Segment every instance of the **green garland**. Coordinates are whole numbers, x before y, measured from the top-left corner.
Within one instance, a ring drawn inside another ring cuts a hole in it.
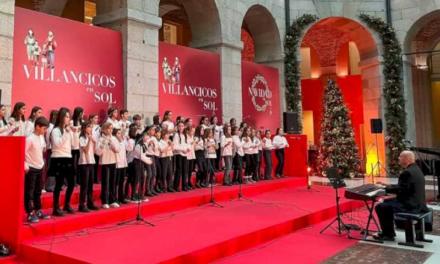
[[[397,175],[400,168],[398,162],[399,153],[405,149],[403,141],[405,137],[406,129],[406,122],[405,101],[403,92],[402,75],[403,63],[401,57],[402,50],[396,36],[394,29],[383,21],[382,19],[373,17],[362,13],[359,18],[369,27],[377,32],[381,39],[383,47],[383,64],[384,86],[383,91],[385,102],[385,113],[386,133],[389,138],[387,141],[387,160],[391,175]]]
[[[300,87],[300,64],[296,54],[299,46],[303,31],[306,27],[318,20],[317,16],[308,14],[304,14],[293,22],[291,26],[287,30],[285,41],[285,79],[286,91],[285,93],[287,110],[294,113],[297,113],[297,117],[294,121],[296,128],[297,126],[300,134],[302,131],[302,125],[301,102],[302,101]]]

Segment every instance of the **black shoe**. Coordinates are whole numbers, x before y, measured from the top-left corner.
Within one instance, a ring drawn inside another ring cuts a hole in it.
[[[74,209],[69,205],[70,206],[65,206],[63,209],[64,211],[70,214],[74,214]]]
[[[78,210],[80,212],[87,213],[91,211],[86,207],[84,206],[80,206]]]
[[[86,207],[90,210],[96,211],[100,209],[99,208],[93,204],[90,204]]]
[[[120,200],[117,202],[120,204],[127,204],[128,202],[124,199]]]
[[[30,223],[38,223],[39,221],[39,220],[38,216],[33,212],[29,214],[27,218],[27,222]]]
[[[373,235],[373,237],[375,240],[384,241],[389,241],[394,242],[395,240],[395,236],[389,235],[384,234],[380,232],[381,233],[379,233],[375,235]]]
[[[172,188],[168,188],[168,192],[170,193],[174,193],[176,191]]]
[[[64,216],[64,215],[63,211],[59,208],[57,208],[53,210],[53,215],[56,216],[61,216],[59,217],[63,216]]]
[[[36,212],[36,216],[40,219],[44,219],[45,220],[50,219],[50,216],[44,213],[43,211],[39,210]]]
[[[154,193],[150,193],[150,192],[146,194],[146,196],[151,197],[155,196],[152,194]]]

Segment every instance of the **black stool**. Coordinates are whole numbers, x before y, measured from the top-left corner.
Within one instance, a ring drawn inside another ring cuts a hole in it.
[[[424,246],[415,242],[418,241],[432,243],[432,240],[425,239],[424,234],[425,236],[425,218],[432,218],[433,213],[431,208],[429,212],[421,213],[414,213],[402,212],[394,214],[395,221],[397,228],[405,229],[405,242],[400,242],[397,244],[401,245],[415,247],[419,248],[423,248]]]

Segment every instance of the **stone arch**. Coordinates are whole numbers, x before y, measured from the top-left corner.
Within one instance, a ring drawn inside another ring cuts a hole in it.
[[[254,41],[255,51],[255,62],[262,63],[270,62],[278,59],[282,57],[282,43],[278,26],[275,19],[268,9],[261,5],[257,4],[250,7],[245,14],[243,18],[243,26],[245,26],[251,35]]]
[[[426,147],[440,147],[440,137],[437,136],[440,130],[440,124],[436,121],[440,116],[440,110],[436,108],[433,103],[439,95],[436,93],[440,84],[440,76],[431,64],[433,56],[438,58],[439,54],[430,52],[437,46],[440,40],[440,10],[434,10],[421,16],[410,26],[408,31],[404,38],[403,44],[404,56],[404,69],[406,73],[404,76],[407,89],[414,107],[414,119],[415,141],[417,146]]]
[[[358,128],[360,140],[359,144],[361,155],[364,159],[365,165],[368,172],[371,164],[375,164],[379,158],[381,163],[385,165],[385,153],[384,138],[381,134],[377,145],[379,149],[379,156],[378,158],[375,151],[371,151],[367,146],[376,146],[375,138],[370,131],[370,118],[384,118],[382,99],[382,87],[383,79],[380,68],[381,52],[380,48],[381,44],[376,34],[372,32],[362,23],[354,19],[343,17],[328,17],[319,20],[307,28],[304,32],[301,40],[302,46],[311,47],[318,53],[321,76],[325,79],[329,76],[331,78],[342,75],[337,72],[337,61],[342,46],[354,42],[359,53],[360,59],[359,65],[362,85],[363,107],[363,124]],[[299,46],[297,54],[300,54]],[[346,76],[346,72],[342,76]]]
[[[222,39],[222,34],[219,11],[215,0],[202,1],[196,0],[161,0],[158,5],[159,9],[158,14],[161,17],[169,13],[180,9],[186,16],[191,30],[191,37],[190,46],[197,48],[205,48],[215,43],[220,43]]]

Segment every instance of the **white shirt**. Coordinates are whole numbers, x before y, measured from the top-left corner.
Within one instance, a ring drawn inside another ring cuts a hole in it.
[[[238,135],[234,135],[232,136],[233,142],[233,155],[237,154],[242,157],[243,155],[244,157],[243,142]]]
[[[50,140],[51,133],[54,127],[54,124],[50,123],[48,129],[46,131],[45,137],[46,145],[46,149],[51,149],[52,145],[51,147],[51,138]]]
[[[11,130],[11,129],[8,124],[9,123],[4,123],[3,120],[0,120],[0,136],[8,136]]]
[[[131,163],[133,161],[134,157],[134,151],[135,143],[134,139],[130,138],[129,140],[128,138],[127,145],[127,163]]]
[[[254,138],[253,140],[254,146],[252,149],[252,154],[257,154],[259,153],[259,149],[261,145],[261,142],[259,138],[255,137]]]
[[[173,151],[174,155],[180,155],[185,157],[187,156],[187,152],[189,148],[189,146],[185,140],[185,135],[177,133],[175,133],[173,137],[173,147],[174,145]]]
[[[216,152],[216,148],[217,144],[215,142],[214,138],[207,138],[205,141],[205,158],[214,159],[217,157]]]
[[[250,155],[254,154],[254,151],[255,145],[251,138],[249,137],[242,137],[243,145],[244,154]]]
[[[124,140],[122,141],[118,141],[119,143],[119,147],[120,151],[116,153],[116,168],[124,168],[128,167],[127,154],[128,141]]]
[[[190,149],[189,153],[187,155],[187,159],[190,160],[194,160],[196,158],[195,155],[195,141],[194,137],[188,136],[187,138],[187,142]]]
[[[102,165],[116,164],[116,155],[120,150],[120,148],[118,140],[113,136],[108,136],[102,135],[97,142],[96,146],[95,153],[100,156],[99,163]]]
[[[70,123],[70,125],[72,129],[72,150],[79,150],[80,145],[79,142],[79,138],[81,129],[81,125],[75,126],[73,124],[73,120],[71,120]],[[76,130],[74,133],[73,129],[77,129]]]
[[[219,125],[213,125],[212,127],[214,134],[214,139],[217,144],[219,144],[221,139],[223,135],[223,126]]]
[[[33,133],[26,138],[25,153],[25,169],[27,170],[31,167],[35,169],[42,169],[44,166],[44,162],[43,153],[46,145],[43,135],[39,136]]]
[[[231,137],[227,137],[224,135],[222,135],[221,140],[221,150],[222,148],[221,155],[224,156],[232,156],[233,154],[233,138]]]
[[[79,140],[80,154],[78,162],[79,165],[94,164],[96,163],[94,156],[95,144],[93,141],[86,137],[80,137]]]
[[[195,151],[204,150],[204,141],[203,139],[198,137],[194,137],[195,143],[196,141],[195,147]]]
[[[95,124],[94,126],[93,124],[92,131],[92,135],[94,138],[96,142],[97,142],[101,135],[101,129],[99,125]]]
[[[273,144],[272,146],[272,140],[270,138],[266,138],[266,137],[262,139],[263,145],[263,149],[266,150],[273,150],[274,148]]]
[[[289,147],[289,143],[288,145],[286,138],[284,136],[276,135],[273,139],[273,145],[275,149],[280,149],[284,148]]]
[[[70,158],[72,157],[71,153],[72,145],[72,132],[70,131],[66,131],[64,128],[64,133],[61,133],[60,127],[56,127],[52,130],[51,134],[51,138],[52,152],[51,157],[54,158]]]
[[[152,164],[152,162],[151,158],[147,157],[146,153],[144,150],[144,149],[140,144],[136,144],[133,151],[133,158],[136,159],[140,160],[146,164]]]
[[[16,132],[11,135],[15,136],[24,136],[25,134],[25,122],[21,120],[17,121],[15,121],[15,119],[11,117],[9,120],[11,127],[12,128],[18,127],[19,128]]]
[[[123,121],[125,120],[119,120],[119,125],[121,129],[124,136],[127,137],[128,137],[129,127],[131,123],[131,122],[127,120]]]
[[[25,121],[24,128],[24,135],[27,137],[31,135],[34,131],[34,121],[30,120],[26,120],[28,121]]]
[[[159,141],[159,145],[160,157],[163,158],[169,157],[173,156],[173,150],[171,145],[171,141],[166,141],[162,139]]]
[[[106,124],[107,122],[110,123],[111,123],[114,129],[119,129],[121,128],[120,125],[119,121],[115,119],[111,119],[110,117],[106,120]]]
[[[174,127],[174,123],[172,121],[166,120],[167,121],[163,121],[161,125],[163,129],[167,129],[169,131],[173,131],[175,126]]]

